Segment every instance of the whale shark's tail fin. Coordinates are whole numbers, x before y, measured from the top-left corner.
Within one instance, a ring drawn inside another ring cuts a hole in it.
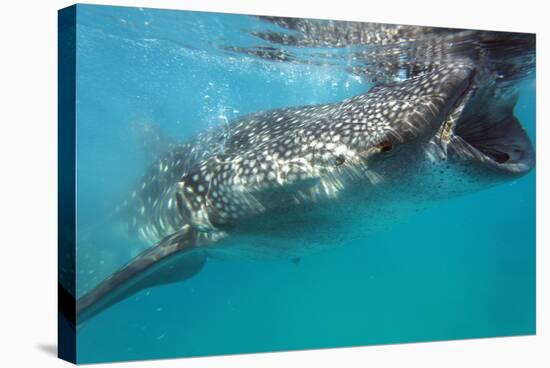
[[[104,310],[141,290],[157,285],[171,283],[187,279],[199,272],[206,262],[206,254],[198,247],[199,243],[199,233],[190,227],[185,227],[184,229],[166,237],[154,246],[146,250],[137,256],[131,261],[77,300],[76,305],[76,321],[78,326]]]

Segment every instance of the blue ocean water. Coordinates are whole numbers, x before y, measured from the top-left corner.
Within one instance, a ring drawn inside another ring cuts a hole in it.
[[[184,282],[152,288],[116,305],[79,327],[77,338],[78,359],[80,363],[332,347],[535,334],[535,171],[524,177],[477,193],[440,202],[421,212],[392,222],[391,227],[365,233],[365,229],[357,228],[357,241],[301,259],[298,264],[286,259],[250,259],[212,260],[198,275]],[[246,46],[259,41],[244,30],[265,30],[268,26],[256,18],[245,16],[130,8],[79,6],[77,18],[77,127],[78,275],[77,294],[81,294],[136,255],[144,246],[122,236],[109,220],[109,213],[141,175],[148,162],[131,127],[136,123],[149,123],[160,127],[169,136],[180,140],[244,114],[279,107],[337,101],[367,91],[369,84],[340,65],[279,63],[222,51],[218,45]],[[529,78],[522,83],[520,98],[514,112],[535,142],[535,81]]]

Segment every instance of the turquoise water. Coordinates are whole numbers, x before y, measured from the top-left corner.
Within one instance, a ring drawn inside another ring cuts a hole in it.
[[[153,288],[117,304],[79,327],[77,338],[78,359],[80,363],[317,348],[535,334],[535,171],[520,179],[463,197],[442,201],[421,212],[391,222],[391,226],[376,230],[356,229],[344,246],[302,258],[298,264],[288,259],[247,259],[211,260],[199,274],[185,282]],[[150,123],[160,127],[168,136],[181,140],[243,114],[278,107],[338,101],[365,91],[371,86],[361,77],[347,73],[343,64],[322,65],[274,62],[219,50],[218,45],[246,46],[260,42],[242,29],[260,30],[272,27],[254,17],[130,8],[79,6],[77,20],[77,105],[78,295],[85,291],[136,255],[145,246],[127,238],[109,221],[109,213],[141,175],[148,161],[131,126],[136,123]],[[514,112],[535,141],[535,81],[529,78],[521,83],[521,95]]]

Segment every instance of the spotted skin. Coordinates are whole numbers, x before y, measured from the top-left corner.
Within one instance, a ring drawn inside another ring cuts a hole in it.
[[[258,113],[241,118],[217,131],[201,135],[196,141],[196,145],[185,145],[178,150],[170,152],[154,165],[142,185],[138,197],[141,207],[135,224],[142,229],[137,231],[143,239],[153,243],[185,223],[204,231],[214,231],[218,225],[230,223],[244,217],[260,213],[278,205],[334,198],[348,181],[365,179],[366,160],[369,156],[380,152],[385,142],[397,143],[429,131],[437,126],[451,108],[456,90],[465,89],[471,66],[456,64],[399,84],[376,87],[361,95],[333,104],[295,107]],[[275,192],[281,201],[270,202],[266,197]]]

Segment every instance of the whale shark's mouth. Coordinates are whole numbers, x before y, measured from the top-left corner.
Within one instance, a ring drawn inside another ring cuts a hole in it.
[[[475,114],[470,116],[462,121],[458,121],[454,130],[454,134],[458,141],[453,145],[455,152],[462,156],[466,156],[477,160],[500,170],[515,174],[524,174],[534,167],[534,150],[529,137],[516,117],[510,112],[496,118],[489,113]]]

